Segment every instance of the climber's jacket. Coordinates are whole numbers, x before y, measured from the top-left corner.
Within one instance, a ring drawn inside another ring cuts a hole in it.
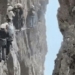
[[[14,27],[12,22],[7,22],[9,23],[4,23],[0,25],[0,38],[4,39],[13,40],[14,34]]]
[[[12,10],[15,14],[16,15],[22,16],[21,15],[23,14],[23,10],[19,7],[20,8],[13,8],[13,10]]]
[[[29,16],[34,16],[35,14],[35,9],[33,5],[32,6],[28,12],[29,14]]]
[[[13,25],[13,22],[9,22],[7,26],[6,27],[8,36],[8,40],[12,41],[14,37],[15,29]]]
[[[0,47],[3,46],[7,45],[6,44],[7,34],[5,30],[4,29],[0,29]]]

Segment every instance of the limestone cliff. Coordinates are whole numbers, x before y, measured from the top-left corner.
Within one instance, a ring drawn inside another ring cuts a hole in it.
[[[62,42],[60,50],[58,54],[57,55],[57,59],[55,61],[55,68],[53,72],[53,75],[75,75],[75,0],[58,0],[60,4],[60,6],[58,10],[58,16],[57,14],[59,26],[61,32],[63,36],[63,42]]]
[[[24,25],[25,29],[27,26],[26,24],[26,20],[28,12],[28,11],[31,5],[34,4],[35,8],[36,8],[36,12],[38,19],[37,18],[37,23],[35,27],[30,29],[26,29],[24,31],[20,31],[15,33],[15,37],[13,43],[13,47],[12,45],[11,50],[8,61],[0,63],[0,75],[43,75],[44,67],[45,56],[47,51],[46,40],[46,34],[45,19],[44,17],[46,9],[46,6],[48,2],[48,0],[0,0],[0,24],[4,22],[5,22],[5,18],[6,14],[7,6],[8,3],[14,6],[15,4],[19,2],[23,4],[24,10],[24,18],[25,20]],[[39,2],[42,5],[40,6],[39,7]]]

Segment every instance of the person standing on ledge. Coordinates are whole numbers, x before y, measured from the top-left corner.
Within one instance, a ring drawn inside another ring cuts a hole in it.
[[[24,18],[23,15],[23,5],[21,3],[17,3],[17,5],[16,3],[13,9],[14,14],[15,12],[15,17],[13,19],[13,24],[14,24],[16,29],[21,29],[22,28],[24,24],[23,23]]]
[[[34,5],[31,5],[31,8],[29,9],[26,21],[27,26],[30,27],[34,27],[36,23],[36,13]]]

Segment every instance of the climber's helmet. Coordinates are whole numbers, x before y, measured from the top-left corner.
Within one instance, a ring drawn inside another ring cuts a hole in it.
[[[7,9],[7,13],[9,11],[11,11],[13,10],[13,6],[9,5]]]
[[[18,4],[15,4],[14,8],[19,8],[23,9],[23,5],[20,3],[16,3]]]
[[[31,5],[31,8],[34,8],[34,5]]]

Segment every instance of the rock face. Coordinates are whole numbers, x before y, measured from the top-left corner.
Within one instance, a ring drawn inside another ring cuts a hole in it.
[[[58,16],[57,14],[59,26],[61,32],[63,36],[63,41],[61,45],[61,47],[59,53],[57,55],[57,59],[55,61],[55,67],[53,73],[53,75],[75,75],[75,0],[59,0],[60,6],[58,10]]]
[[[47,51],[46,38],[46,34],[45,19],[44,17],[46,9],[46,6],[48,2],[47,0],[0,0],[0,24],[4,22],[5,22],[5,18],[6,14],[7,6],[8,3],[12,5],[13,6],[17,3],[19,2],[23,4],[24,8],[23,11],[24,9],[24,17],[25,21],[24,23],[24,27],[27,28],[26,21],[27,16],[29,8],[30,8],[33,3],[36,9],[37,19],[37,23],[35,27],[33,28],[23,30],[25,31],[20,31],[15,33],[14,41],[11,43],[13,44],[11,48],[11,51],[10,52],[8,61],[4,62],[1,62],[0,65],[0,75],[43,75],[44,67],[45,56]]]

